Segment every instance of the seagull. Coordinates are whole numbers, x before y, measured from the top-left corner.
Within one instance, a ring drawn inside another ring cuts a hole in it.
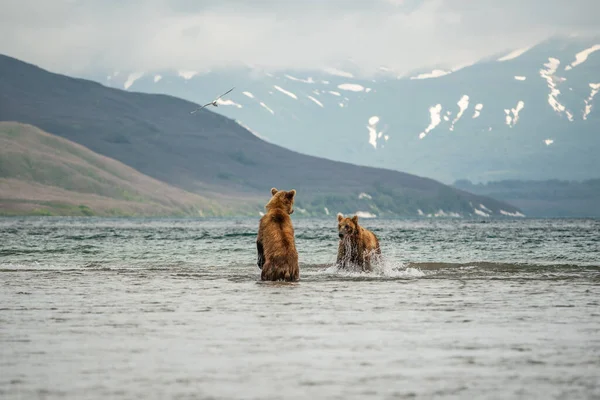
[[[191,111],[191,114],[193,114],[206,107],[210,105],[217,107],[218,107],[217,101],[222,97],[229,93],[236,88],[234,87],[217,98],[213,101],[206,104],[200,107],[193,111]]]

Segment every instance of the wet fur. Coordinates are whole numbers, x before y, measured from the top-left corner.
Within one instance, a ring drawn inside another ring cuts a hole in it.
[[[342,214],[338,214],[338,233],[340,237],[336,265],[340,268],[346,268],[354,266],[358,266],[363,271],[372,271],[372,263],[381,253],[378,239],[372,232],[362,227],[358,223],[358,218],[356,215],[351,218],[344,218]]]
[[[266,281],[295,281],[299,280],[298,254],[295,246],[294,231],[290,215],[293,211],[293,205],[296,191],[279,191],[275,188],[271,189],[272,198],[265,207],[267,211],[260,221],[257,239],[258,267],[262,269],[261,280]]]

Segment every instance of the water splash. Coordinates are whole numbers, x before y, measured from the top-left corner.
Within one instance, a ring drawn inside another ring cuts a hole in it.
[[[425,274],[420,268],[410,267],[403,262],[387,258],[380,255],[373,258],[371,271],[363,271],[359,266],[351,264],[345,268],[341,268],[334,264],[321,271],[320,274],[333,275],[343,277],[368,278],[417,278],[425,276]]]

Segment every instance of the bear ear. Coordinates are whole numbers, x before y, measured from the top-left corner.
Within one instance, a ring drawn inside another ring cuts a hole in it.
[[[287,192],[286,195],[287,198],[290,199],[294,198],[295,194],[296,194],[296,190],[295,189],[291,189],[293,190]]]
[[[352,218],[353,223],[357,225],[358,225],[358,216],[356,215],[355,214]]]
[[[343,218],[343,214],[342,213],[338,213],[337,216],[338,223],[339,221],[340,223]]]
[[[271,193],[273,197],[278,191],[277,189],[273,187],[272,189],[271,187]]]

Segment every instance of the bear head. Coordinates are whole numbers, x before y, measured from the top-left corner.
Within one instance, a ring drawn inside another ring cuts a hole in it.
[[[296,190],[285,191],[272,188],[271,191],[272,197],[265,207],[267,210],[274,209],[281,209],[285,211],[289,214],[293,214],[293,208]]]
[[[359,231],[358,218],[355,214],[352,218],[344,218],[343,214],[339,213],[337,214],[338,226],[338,234],[340,239],[344,239],[353,235],[356,235]]]

